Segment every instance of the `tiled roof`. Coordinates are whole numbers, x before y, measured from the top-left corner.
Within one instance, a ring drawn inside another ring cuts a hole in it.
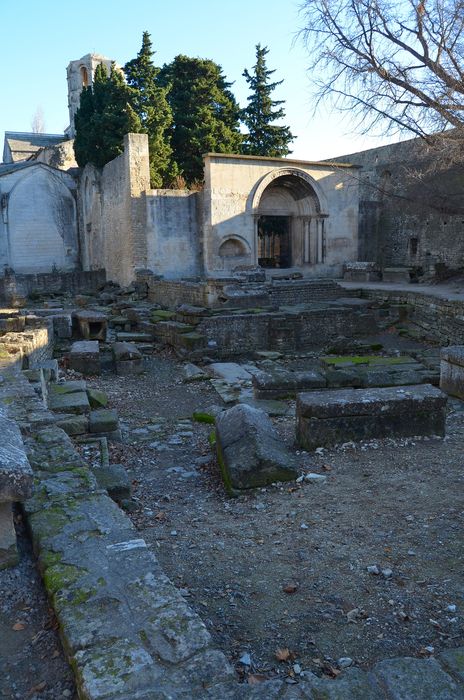
[[[9,158],[14,162],[26,159],[42,148],[56,145],[67,138],[62,134],[27,133],[21,132],[5,132],[4,161],[8,162]]]

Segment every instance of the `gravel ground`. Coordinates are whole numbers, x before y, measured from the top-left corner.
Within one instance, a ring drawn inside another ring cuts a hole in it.
[[[160,354],[147,361],[147,371],[141,378],[123,378],[107,374],[88,383],[108,392],[111,406],[117,409],[123,423],[125,442],[110,446],[111,462],[124,464],[133,481],[136,508],[130,515],[169,575],[207,625],[216,643],[225,651],[243,677],[253,674],[294,676],[305,670],[336,676],[340,668],[351,664],[366,668],[379,659],[401,655],[426,656],[464,643],[464,580],[462,572],[463,483],[462,450],[464,415],[461,402],[452,401],[446,439],[373,441],[309,455],[294,448],[294,418],[275,418],[277,430],[299,458],[302,474],[315,471],[327,478],[322,482],[302,481],[255,491],[231,500],[225,495],[208,439],[212,427],[191,421],[192,411],[222,402],[209,382],[183,384],[181,365],[172,355]]]
[[[0,571],[0,697],[7,699],[34,700],[57,700],[66,699],[77,700],[72,672],[65,659],[57,631],[57,624],[48,602],[22,522],[21,515],[16,513],[16,525],[21,558],[18,566]]]

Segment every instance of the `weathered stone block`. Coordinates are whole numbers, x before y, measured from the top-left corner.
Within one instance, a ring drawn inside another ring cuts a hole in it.
[[[375,665],[373,670],[375,675],[379,678],[393,700],[462,700],[464,696],[464,689],[457,684],[451,676],[446,673],[435,659],[419,659],[405,657],[407,658],[388,659],[380,662]]]
[[[86,414],[90,412],[90,406],[86,392],[82,391],[78,391],[76,392],[60,394],[55,393],[49,395],[48,404],[51,411],[61,413]]]
[[[61,395],[87,391],[86,390],[86,384],[85,380],[72,380],[68,381],[59,383],[52,383],[49,388],[49,393],[53,395]]]
[[[53,315],[53,325],[54,333],[57,338],[72,338],[72,316],[68,312],[63,314],[59,314]]]
[[[116,373],[123,376],[125,375],[138,374],[143,372],[143,355],[133,343],[125,342],[117,342],[113,344],[112,351],[116,369]]]
[[[71,436],[84,434],[88,432],[88,417],[85,415],[75,415],[71,414],[62,416],[58,413],[56,425],[69,435]]]
[[[384,268],[382,275],[383,282],[394,283],[398,283],[402,284],[410,282],[410,268],[404,267],[394,267],[389,268]]]
[[[238,404],[222,413],[217,420],[217,450],[219,463],[226,488],[230,493],[235,489],[246,489],[261,486],[278,481],[284,481],[296,478],[296,473],[293,457],[283,445],[266,413],[244,404]]]
[[[445,435],[445,413],[447,398],[445,394],[433,386],[426,385],[406,386],[400,389],[392,388],[330,390],[325,392],[302,393],[297,398],[297,441],[307,449],[312,450],[320,446],[331,446],[344,442],[386,437],[424,435]]]
[[[464,399],[464,346],[449,346],[441,349],[440,362],[440,389],[448,394]]]
[[[91,411],[89,419],[89,428],[91,433],[109,433],[118,429],[118,417],[116,411],[111,409],[98,409],[100,410]]]
[[[39,366],[43,371],[44,376],[47,381],[57,381],[59,378],[59,370],[58,363],[57,359],[49,359],[41,362]]]
[[[88,340],[84,341],[77,341],[72,345],[69,357],[69,362],[70,368],[81,373],[86,376],[91,375],[97,375],[101,373],[99,350],[99,346],[98,341]]]
[[[96,389],[88,388],[86,391],[91,408],[105,408],[108,403],[108,397],[106,393],[102,391]]]
[[[112,465],[97,467],[93,468],[93,472],[97,480],[99,487],[107,490],[108,494],[114,501],[118,502],[130,498],[131,492],[131,482],[125,468],[120,464],[110,464]]]
[[[283,398],[293,396],[298,392],[304,391],[308,391],[326,387],[326,380],[324,376],[316,370],[302,371],[292,371],[279,368],[274,370],[266,371],[258,371],[253,374],[253,382],[254,394],[256,398],[265,399]]]
[[[446,667],[450,669],[452,673],[462,681],[464,681],[464,647],[459,647],[459,648],[447,650],[439,655],[439,659]]]
[[[23,442],[20,431],[16,423],[0,415],[0,432],[1,436],[0,449],[0,503],[7,501],[22,501],[31,496],[33,475],[32,470],[26,455]]]

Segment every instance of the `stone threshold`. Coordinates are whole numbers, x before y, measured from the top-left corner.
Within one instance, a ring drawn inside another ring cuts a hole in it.
[[[91,471],[76,451],[69,437],[54,424],[54,417],[46,409],[25,378],[12,372],[2,372],[0,402],[9,418],[17,421],[22,431],[28,457],[34,472],[35,491],[24,507],[41,573],[58,620],[65,652],[74,671],[80,700],[245,700],[301,699],[322,700],[391,700],[464,699],[464,647],[444,652],[435,659],[398,658],[380,661],[368,673],[356,668],[347,669],[335,680],[317,677],[309,673],[295,685],[276,679],[250,686],[238,684],[233,670],[223,653],[213,647],[211,638],[204,624],[163,572],[153,553],[139,536],[130,520],[97,484]]]

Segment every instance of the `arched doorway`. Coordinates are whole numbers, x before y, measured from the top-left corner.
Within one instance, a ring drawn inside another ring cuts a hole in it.
[[[254,195],[254,209],[256,225],[257,261],[262,268],[287,268],[325,261],[325,245],[324,220],[327,216],[321,210],[320,197],[316,191],[317,185],[308,174],[297,169],[286,168],[271,172],[261,181]]]

